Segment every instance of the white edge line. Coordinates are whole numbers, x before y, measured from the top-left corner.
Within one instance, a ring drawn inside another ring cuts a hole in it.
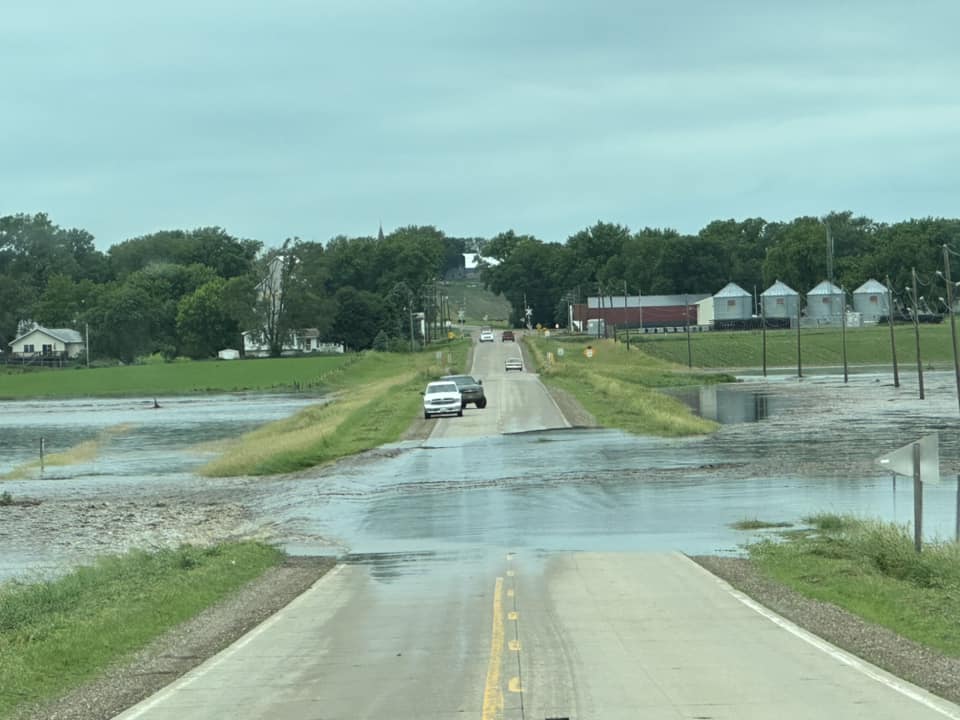
[[[677,554],[716,581],[727,593],[747,607],[788,632],[843,664],[856,670],[867,677],[936,712],[953,720],[960,720],[960,707],[886,671],[834,645],[790,621],[754,600],[682,553]]]
[[[260,635],[268,630],[282,618],[286,610],[295,607],[305,601],[304,598],[320,583],[339,574],[345,566],[339,563],[337,566],[326,573],[296,598],[226,648],[189,671],[179,678],[142,701],[115,716],[112,720],[133,720],[139,718],[175,693],[190,685],[225,660],[231,657]]]

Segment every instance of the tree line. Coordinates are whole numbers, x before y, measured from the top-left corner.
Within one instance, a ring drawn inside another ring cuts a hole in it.
[[[131,362],[147,355],[211,357],[224,348],[240,346],[242,331],[252,331],[278,355],[290,330],[317,327],[323,340],[342,342],[351,349],[369,348],[376,343],[409,348],[409,314],[424,307],[423,291],[438,279],[462,269],[465,239],[449,237],[431,226],[409,226],[378,237],[337,237],[325,244],[290,238],[279,248],[265,249],[260,241],[235,237],[219,227],[164,231],[126,240],[102,252],[95,248],[93,235],[82,229],[58,227],[46,214],[0,216],[0,348],[7,350],[21,323],[28,320],[50,328],[90,329],[91,356]]]
[[[509,300],[513,324],[521,325],[529,306],[533,323],[565,323],[567,304],[594,294],[653,294],[714,293],[731,280],[749,291],[761,291],[778,278],[803,294],[827,276],[826,233],[833,237],[835,282],[850,291],[871,277],[883,281],[888,274],[898,290],[907,286],[914,266],[929,285],[943,281],[933,273],[942,267],[942,245],[960,249],[960,219],[926,218],[886,224],[847,212],[833,212],[823,217],[803,216],[788,222],[768,222],[760,218],[712,221],[693,236],[670,229],[646,227],[635,232],[620,224],[598,222],[571,235],[563,242],[550,242],[510,230],[489,238],[454,238],[431,226],[405,226],[385,235],[357,237],[338,236],[323,244],[289,237],[280,247],[266,249],[260,241],[234,237],[221,227],[163,231],[126,240],[99,252],[89,231],[59,227],[45,214],[0,216],[0,347],[7,348],[21,321],[31,320],[48,327],[90,328],[92,355],[130,362],[145,355],[212,357],[222,348],[239,346],[241,331],[252,331],[278,355],[289,332],[301,328],[318,328],[321,338],[354,348],[409,348],[410,312],[438,313],[431,296],[438,280],[462,272],[464,251],[479,248],[490,262],[482,265],[482,283]],[[924,295],[945,294],[931,286]]]
[[[507,231],[486,242],[483,253],[499,262],[482,269],[483,282],[493,291],[504,293],[512,307],[512,321],[519,324],[524,316],[524,301],[531,310],[533,323],[566,324],[567,304],[598,294],[654,294],[715,293],[731,280],[749,292],[761,292],[778,279],[803,294],[827,277],[827,232],[833,240],[834,282],[850,293],[871,277],[883,283],[888,274],[897,294],[911,282],[911,269],[915,267],[929,287],[919,291],[929,297],[946,296],[943,280],[934,273],[943,268],[943,244],[960,251],[960,219],[926,218],[887,224],[848,212],[832,212],[823,217],[803,216],[788,222],[768,222],[761,218],[712,221],[695,235],[683,235],[672,229],[644,228],[634,233],[624,225],[599,222],[570,236],[561,244]]]

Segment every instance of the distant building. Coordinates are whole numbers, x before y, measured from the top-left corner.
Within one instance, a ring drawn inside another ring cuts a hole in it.
[[[800,300],[798,293],[780,280],[777,280],[761,294],[761,303],[763,314],[768,319],[780,319],[784,318],[792,320],[797,317]]]
[[[854,310],[860,313],[865,323],[872,323],[879,322],[881,318],[887,318],[890,313],[890,303],[888,288],[874,279],[870,279],[859,287],[853,293]]]
[[[751,318],[753,314],[753,298],[751,294],[735,283],[730,282],[722,289],[712,296],[713,304],[713,316],[714,321],[731,320],[742,320]]]
[[[282,344],[281,355],[288,355],[306,353],[341,354],[345,351],[343,344],[324,342],[320,341],[320,331],[316,328],[305,328],[289,332]],[[254,357],[267,357],[270,353],[270,349],[261,334],[248,331],[243,333],[244,355]]]
[[[842,316],[846,309],[846,303],[845,294],[843,290],[828,280],[824,280],[807,293],[807,317],[811,322],[815,321],[819,324],[840,324]]]
[[[675,327],[682,326],[686,323],[693,325],[703,324],[698,317],[698,303],[711,296],[704,293],[665,295],[616,296],[612,295],[589,297],[586,303],[572,305],[572,320],[574,328],[586,328],[588,319],[603,319],[608,327],[612,326],[637,328],[644,327]]]
[[[70,359],[78,357],[84,349],[84,339],[78,331],[71,329],[50,329],[35,325],[9,343],[11,350],[10,354],[12,358],[24,360],[39,359]]]

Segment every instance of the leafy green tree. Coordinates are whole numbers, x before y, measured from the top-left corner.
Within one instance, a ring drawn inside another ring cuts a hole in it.
[[[109,264],[114,276],[121,278],[155,264],[177,264],[181,265],[202,264],[212,269],[215,274],[225,278],[229,278],[249,273],[261,247],[258,241],[237,239],[218,227],[206,227],[189,231],[177,230],[166,230],[127,240],[111,247],[108,252]]]
[[[34,301],[34,290],[26,281],[14,276],[0,274],[0,349],[5,353],[9,351],[9,344],[16,337],[18,322],[29,318],[29,310]]]
[[[220,277],[216,277],[200,287],[191,294],[183,297],[178,303],[177,330],[182,350],[186,355],[195,358],[215,357],[219,350],[229,347],[236,342],[240,332],[237,321],[232,315],[227,300],[227,281]]]
[[[382,299],[374,293],[350,287],[343,287],[338,290],[334,298],[337,309],[331,329],[331,335],[350,349],[359,350],[370,348],[377,334],[383,329],[384,307]]]

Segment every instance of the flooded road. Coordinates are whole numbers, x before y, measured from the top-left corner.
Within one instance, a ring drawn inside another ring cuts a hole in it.
[[[691,553],[734,553],[749,536],[728,526],[741,519],[798,522],[805,514],[841,511],[905,523],[912,518],[912,493],[907,477],[896,482],[873,462],[876,457],[929,432],[940,431],[942,485],[925,487],[927,535],[953,537],[959,425],[951,373],[927,375],[928,399],[920,401],[909,383],[896,390],[884,376],[854,375],[846,386],[839,377],[750,379],[732,386],[695,390],[698,407],[727,422],[712,436],[673,440],[630,436],[614,430],[562,429],[476,437],[472,414],[496,412],[469,407],[464,418],[439,418],[433,439],[391,445],[362,457],[285,478],[212,480],[198,477],[191,471],[209,457],[196,444],[233,436],[268,421],[286,416],[319,399],[293,395],[161,398],[161,409],[151,410],[152,400],[87,400],[5,403],[0,419],[0,474],[36,458],[38,437],[46,437],[48,453],[92,440],[99,444],[94,458],[1,483],[4,491],[41,501],[40,509],[18,508],[20,515],[39,515],[43,505],[58,498],[78,504],[70,523],[84,517],[83,502],[109,503],[135,500],[161,505],[179,500],[216,520],[221,507],[224,522],[244,518],[237,531],[270,537],[295,553],[356,554],[438,553],[445,558],[505,547],[555,550],[678,550]],[[6,522],[0,536],[7,551],[0,573],[8,574],[55,561],[57,553],[84,549],[81,528],[68,549],[11,534],[25,526]],[[503,398],[514,388],[529,388],[529,375],[497,378],[489,367],[487,391]],[[514,403],[504,427],[514,427],[524,406]],[[470,430],[464,438],[448,431],[458,422]],[[9,522],[13,510],[0,508]]]

